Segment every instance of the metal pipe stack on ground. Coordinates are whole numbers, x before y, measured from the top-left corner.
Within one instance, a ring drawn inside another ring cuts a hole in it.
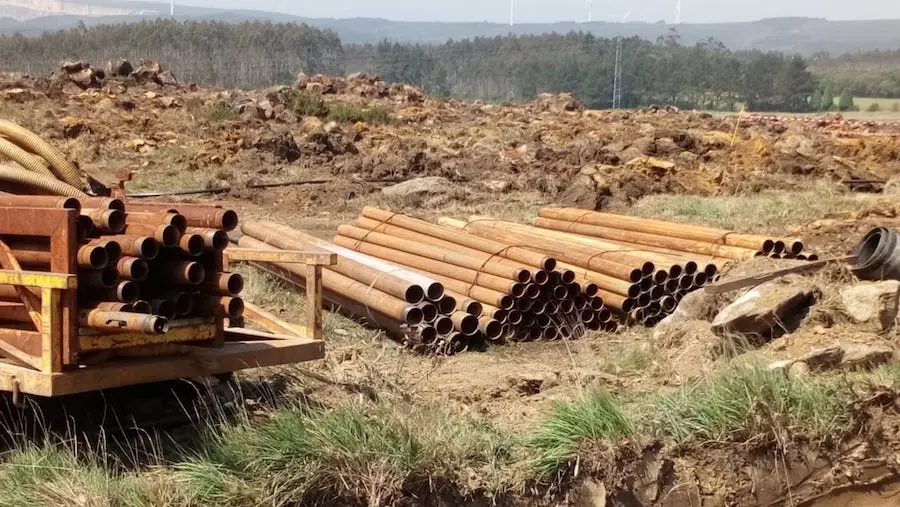
[[[339,226],[334,242],[343,247],[400,264],[438,280],[459,299],[466,299],[478,303],[487,313],[480,318],[482,332],[491,342],[505,338],[523,341],[539,339],[556,339],[579,338],[587,330],[614,330],[617,326],[599,294],[597,285],[591,280],[576,281],[577,274],[567,267],[560,266],[552,255],[535,251],[521,244],[510,244],[465,233],[410,217],[367,206],[354,225]],[[495,333],[499,323],[501,333]]]
[[[223,272],[223,252],[228,243],[227,233],[238,225],[235,211],[201,205],[124,203],[118,199],[95,197],[65,198],[0,194],[0,205],[37,208],[58,207],[80,210],[79,235],[82,240],[76,257],[80,268],[78,275],[78,309],[82,327],[105,331],[131,332],[141,334],[165,334],[170,320],[198,317],[210,319],[226,316],[232,319],[240,319],[243,305],[238,296],[244,286],[240,275]],[[2,237],[20,268],[32,271],[49,271],[51,263],[49,238]],[[21,289],[0,285],[0,301],[15,305],[23,303]],[[31,322],[15,312],[4,312],[4,320]]]
[[[243,235],[238,241],[238,247],[265,250],[295,250],[310,246],[315,246],[338,254],[337,264],[325,268],[322,275],[324,298],[329,301],[334,309],[386,331],[393,338],[412,348],[430,352],[451,354],[463,351],[485,337],[491,337],[497,332],[496,325],[483,325],[479,320],[484,309],[472,300],[460,299],[450,295],[439,281],[396,264],[344,248],[283,225],[266,221],[243,223],[242,228]],[[254,263],[263,269],[303,289],[306,275],[303,268],[289,264],[269,263]]]

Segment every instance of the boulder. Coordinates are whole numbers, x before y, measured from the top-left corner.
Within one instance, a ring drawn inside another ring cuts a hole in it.
[[[823,348],[815,349],[798,359],[782,361],[772,364],[769,368],[784,371],[791,378],[796,378],[808,375],[812,372],[818,372],[840,370],[850,370],[871,369],[890,362],[894,355],[894,350],[887,346],[850,343],[851,344],[838,344]]]
[[[677,324],[697,320],[708,321],[717,315],[721,307],[721,297],[707,292],[703,290],[699,290],[690,293],[685,296],[678,305],[675,311],[659,323],[654,329],[654,337],[658,338],[664,335],[668,329]]]
[[[796,330],[821,291],[800,277],[786,277],[786,278],[765,284],[750,290],[719,312],[712,323],[712,332],[723,337],[740,337],[747,340],[748,344],[759,346],[775,338]]]
[[[413,179],[381,189],[383,194],[390,197],[409,197],[415,195],[442,194],[448,192],[453,189],[453,184],[447,178],[439,177],[423,177]]]
[[[845,369],[870,369],[890,362],[893,358],[894,351],[890,347],[878,345],[845,344],[841,346],[844,352],[841,365]]]
[[[840,294],[844,312],[857,324],[866,325],[876,332],[888,332],[896,326],[898,318],[898,308],[900,308],[900,281],[889,280],[878,282],[864,282],[842,288]]]
[[[130,75],[134,70],[133,66],[128,60],[122,59],[113,67],[112,71],[115,76],[126,77]]]
[[[294,87],[301,90],[306,89],[307,85],[309,84],[310,80],[309,76],[303,72],[299,72],[297,77],[294,83]]]
[[[883,191],[885,195],[896,196],[900,196],[900,175],[891,178],[887,181],[884,187]]]

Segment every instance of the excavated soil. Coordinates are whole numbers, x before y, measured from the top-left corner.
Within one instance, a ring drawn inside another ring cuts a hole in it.
[[[107,80],[99,88],[83,89],[64,81],[0,73],[0,115],[14,118],[60,147],[94,177],[112,185],[116,169],[132,169],[137,190],[230,187],[217,195],[198,198],[229,203],[249,218],[274,218],[325,238],[359,212],[356,202],[391,204],[379,192],[390,181],[437,175],[455,182],[452,193],[415,198],[424,216],[503,207],[509,215],[549,202],[593,208],[614,201],[623,207],[650,194],[738,195],[766,190],[795,190],[825,181],[881,181],[900,173],[900,150],[888,136],[843,137],[806,123],[745,120],[735,131],[735,119],[668,108],[626,112],[586,111],[570,96],[543,96],[528,104],[498,105],[432,99],[409,87],[388,86],[363,75],[319,88],[327,102],[388,109],[391,119],[387,124],[334,123],[294,114],[281,103],[285,90],[237,91]],[[414,355],[373,333],[358,339],[347,320],[329,323],[328,359],[300,367],[329,382],[305,382],[302,392],[287,392],[323,403],[348,397],[347,385],[389,390],[412,400],[487,419],[521,435],[549,416],[557,404],[599,388],[630,400],[684,386],[728,363],[706,320],[693,320],[661,334],[642,329],[592,336],[576,342],[514,344],[442,359]],[[679,447],[647,437],[586,461],[605,465],[580,472],[570,485],[548,497],[506,498],[498,503],[513,505],[602,505],[604,496],[613,505],[705,506],[722,505],[900,505],[896,455],[900,447],[900,414],[893,386],[886,386],[854,407],[854,425],[825,443],[788,440],[778,443],[733,445],[711,442],[701,446]],[[866,344],[893,344],[895,339],[858,330],[834,308],[832,295],[847,273],[827,270],[813,277],[826,296],[800,329],[753,352],[768,361],[791,359],[839,341]],[[872,226],[900,223],[898,203],[885,200],[851,215],[828,216],[790,232],[803,237],[821,256],[845,254]],[[327,183],[259,189],[252,185],[325,178]],[[759,259],[739,268],[751,273],[780,265],[777,261]],[[263,380],[277,378],[277,372],[252,372],[244,378]],[[283,317],[300,321],[301,310],[281,307]],[[453,504],[437,497],[430,504]]]

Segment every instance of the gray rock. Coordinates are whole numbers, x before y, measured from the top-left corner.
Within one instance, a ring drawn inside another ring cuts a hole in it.
[[[877,332],[887,332],[896,326],[900,301],[900,281],[889,280],[878,282],[864,282],[842,288],[840,293],[844,311],[856,324],[867,325]]]
[[[844,369],[868,369],[876,367],[889,362],[893,359],[894,350],[886,346],[854,344],[845,344],[841,346],[844,352],[841,364]]]
[[[892,177],[888,180],[884,187],[883,191],[885,195],[896,196],[900,196],[900,175]]]
[[[720,309],[720,298],[715,295],[702,290],[698,290],[687,294],[681,301],[675,311],[658,324],[654,329],[654,337],[658,338],[664,334],[666,330],[675,325],[680,323],[698,320],[708,320],[716,316]]]
[[[423,177],[410,180],[382,189],[383,194],[390,197],[408,197],[414,195],[443,194],[451,191],[454,184],[447,179],[442,177]]]
[[[797,278],[788,278],[765,284],[750,290],[719,312],[712,323],[712,329],[715,334],[725,337],[741,337],[747,340],[749,344],[757,346],[797,329],[820,291]]]
[[[810,366],[806,362],[802,361],[797,361],[790,365],[788,369],[788,378],[794,379],[797,378],[801,378],[809,375],[811,372]]]
[[[830,347],[812,350],[797,361],[806,364],[809,370],[815,371],[830,370],[838,368],[841,364],[845,353],[843,348],[840,345],[830,346]]]

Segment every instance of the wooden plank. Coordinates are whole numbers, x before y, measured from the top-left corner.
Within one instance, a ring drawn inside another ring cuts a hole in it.
[[[297,337],[306,337],[311,335],[306,327],[297,325],[284,321],[273,314],[255,305],[245,301],[244,303],[245,307],[243,317],[244,319],[252,322],[272,333],[294,335]]]
[[[324,342],[301,339],[230,342],[220,348],[191,347],[191,353],[136,359],[123,359],[62,373],[47,374],[0,362],[0,389],[9,391],[13,389],[13,380],[19,381],[21,392],[43,396],[56,396],[184,378],[202,377],[260,367],[299,363],[324,358],[325,352]]]
[[[832,263],[849,262],[854,262],[857,257],[852,255],[805,263],[797,266],[770,271],[730,280],[723,281],[708,286],[704,289],[707,293],[714,294],[719,294],[755,286],[788,275],[812,272],[823,268],[827,265]]]
[[[41,292],[41,341],[42,345],[41,356],[41,370],[46,373],[53,373],[62,371],[63,357],[62,337],[63,329],[61,307],[61,295],[59,289],[48,288],[44,287]]]
[[[109,350],[172,343],[206,341],[216,339],[218,335],[216,324],[206,324],[187,327],[171,327],[167,333],[160,335],[151,335],[136,333],[90,334],[80,334],[79,339],[80,351],[86,351]]]
[[[18,329],[5,327],[0,329],[0,342],[3,342],[36,358],[40,358],[41,352],[41,333],[32,330]]]
[[[293,263],[312,265],[334,265],[337,261],[337,254],[321,249],[313,247],[306,251],[286,250],[261,250],[237,248],[229,248],[224,251],[229,261],[251,261],[260,262]]]
[[[322,265],[307,265],[306,290],[308,309],[308,330],[311,331],[311,338],[318,340],[323,339],[324,334],[323,329],[323,306]]]

